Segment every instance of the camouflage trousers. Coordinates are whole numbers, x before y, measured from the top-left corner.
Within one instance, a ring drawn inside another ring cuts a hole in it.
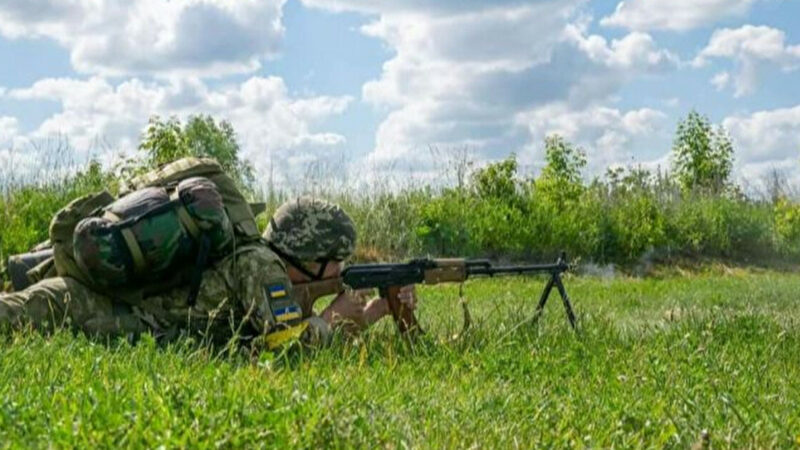
[[[147,330],[146,324],[134,313],[130,305],[112,302],[109,298],[91,290],[72,278],[56,277],[43,280],[22,291],[3,295],[0,299],[0,328],[7,329],[11,328],[18,329],[31,326],[37,329],[50,331],[63,327],[74,327],[94,335],[113,335],[133,333],[137,334]]]
[[[94,335],[128,335],[150,331],[159,336],[174,334],[185,330],[218,340],[237,334],[244,336],[263,333],[271,314],[266,286],[281,285],[289,292],[291,285],[283,264],[275,254],[262,244],[250,244],[205,270],[196,301],[189,305],[189,287],[179,287],[162,294],[122,300],[103,295],[70,278],[60,277],[45,279],[21,291],[0,296],[0,329],[17,329],[31,326],[36,329],[47,330],[65,326]]]

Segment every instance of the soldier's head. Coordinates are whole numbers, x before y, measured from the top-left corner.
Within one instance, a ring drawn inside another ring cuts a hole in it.
[[[325,278],[338,276],[343,261],[352,255],[355,249],[356,233],[353,221],[338,205],[310,197],[300,197],[286,202],[277,209],[264,233],[264,237],[270,246],[290,267],[289,275],[296,281],[306,281],[297,279],[318,280]]]

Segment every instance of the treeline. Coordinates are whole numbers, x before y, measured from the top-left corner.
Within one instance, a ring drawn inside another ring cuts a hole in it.
[[[644,261],[666,262],[712,258],[745,263],[794,260],[800,257],[800,204],[778,188],[765,198],[744,195],[731,179],[734,148],[724,129],[714,129],[707,118],[693,111],[679,125],[674,139],[672,165],[667,172],[651,172],[642,168],[613,169],[587,183],[582,176],[586,161],[585,152],[556,135],[545,139],[546,162],[538,177],[521,175],[515,156],[475,169],[456,186],[440,187],[422,186],[393,191],[326,192],[321,194],[342,204],[355,219],[360,232],[358,258],[364,260],[387,260],[423,255],[448,256],[481,256],[504,259],[550,259],[563,250],[583,261],[632,267]],[[11,254],[23,252],[47,238],[47,227],[54,212],[75,196],[102,189],[116,190],[120,182],[164,162],[191,155],[216,157],[255,200],[266,200],[272,209],[291,194],[280,191],[263,192],[254,181],[252,168],[241,160],[234,130],[228,123],[205,116],[196,116],[187,121],[152,119],[139,145],[145,157],[140,160],[125,160],[107,169],[94,162],[69,177],[31,185],[5,186],[0,203],[0,249],[3,262]]]

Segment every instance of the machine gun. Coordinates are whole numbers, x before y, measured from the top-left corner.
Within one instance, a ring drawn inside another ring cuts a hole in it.
[[[563,252],[556,262],[552,264],[520,265],[516,266],[494,266],[487,260],[447,259],[419,259],[397,264],[357,264],[346,267],[342,272],[343,283],[353,289],[378,288],[380,296],[387,299],[391,313],[401,334],[417,334],[422,332],[413,311],[403,305],[398,298],[399,289],[403,286],[420,283],[433,284],[448,282],[463,282],[472,276],[489,276],[513,274],[549,273],[550,277],[541,295],[533,320],[537,322],[554,286],[558,290],[571,327],[575,330],[576,324],[575,316],[560,275],[570,268]]]

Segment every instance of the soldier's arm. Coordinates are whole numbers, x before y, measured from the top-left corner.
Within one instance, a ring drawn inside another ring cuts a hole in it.
[[[288,295],[292,286],[284,267],[267,253],[255,251],[239,256],[236,266],[239,272],[236,276],[238,288],[234,295],[245,318],[260,334],[268,330],[272,314],[270,307],[270,295]]]
[[[371,291],[348,291],[337,296],[327,308],[322,312],[321,317],[333,327],[339,327],[348,332],[357,332],[367,328],[390,314],[388,303],[385,298],[377,297],[369,298],[372,296]],[[409,308],[413,310],[416,306],[416,297],[414,284],[401,288],[398,298]]]

